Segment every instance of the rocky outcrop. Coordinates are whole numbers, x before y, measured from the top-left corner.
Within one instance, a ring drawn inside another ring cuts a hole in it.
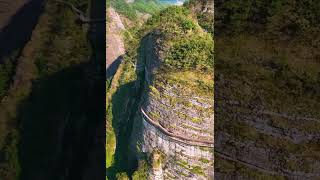
[[[118,67],[125,52],[125,49],[123,41],[121,35],[121,31],[125,29],[125,28],[118,13],[111,7],[107,9],[108,24],[107,22],[106,31],[107,35],[106,36],[106,68],[107,78],[113,75]]]
[[[191,1],[189,2],[190,6],[191,10],[199,13],[213,13],[214,11],[214,1],[212,0],[194,0],[196,1]]]
[[[174,79],[182,77],[184,72],[163,72],[162,66],[161,49],[158,44],[159,40],[156,32],[149,34],[144,40],[142,49],[148,52],[143,55],[144,63],[138,64],[142,72],[144,69],[145,77],[145,92],[143,96],[141,111],[142,131],[142,143],[141,148],[142,152],[146,153],[151,162],[151,166],[149,174],[149,179],[213,179],[213,129],[214,123],[213,110],[213,93],[198,93],[203,90],[190,88],[188,83]]]
[[[224,105],[219,105],[215,112],[219,118],[215,128],[215,156],[220,159],[227,160],[224,164],[217,160],[218,171],[214,176],[219,179],[224,179],[233,174],[232,177],[242,179],[253,178],[249,171],[257,171],[260,177],[295,179],[314,179],[320,176],[319,161],[317,161],[317,155],[314,154],[316,145],[319,141],[320,135],[318,131],[315,131],[307,127],[319,127],[319,122],[312,119],[297,116],[297,117],[290,116],[283,113],[272,112],[255,107],[256,109],[237,103],[227,103]],[[228,170],[229,165],[233,166],[237,164],[245,167],[246,171]]]

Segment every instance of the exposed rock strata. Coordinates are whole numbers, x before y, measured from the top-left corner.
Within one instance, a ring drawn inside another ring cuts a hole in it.
[[[144,58],[145,62],[138,65],[140,71],[145,70],[146,91],[143,97],[143,102],[141,115],[143,124],[143,130],[142,151],[146,153],[151,160],[158,163],[152,165],[149,175],[149,179],[196,179],[198,180],[213,179],[213,91],[211,95],[200,95],[191,89],[185,92],[181,87],[185,87],[188,85],[177,83],[162,83],[159,79],[160,76],[169,81],[170,77],[163,75],[159,69],[162,61],[161,56],[161,48],[158,44],[157,33],[151,33],[143,41],[145,51]],[[161,160],[154,160],[154,152],[162,153]]]
[[[308,179],[312,180],[320,177],[320,163],[318,153],[320,137],[319,129],[320,123],[317,118],[309,117],[305,117],[305,115],[300,115],[288,114],[284,112],[274,112],[274,110],[265,109],[261,104],[253,102],[246,103],[226,97],[228,96],[220,91],[216,91],[216,103],[215,115],[218,117],[215,128],[215,150],[216,166],[215,179],[253,179],[257,178],[274,179]],[[216,83],[218,88],[223,84]],[[238,169],[235,167],[242,167]]]

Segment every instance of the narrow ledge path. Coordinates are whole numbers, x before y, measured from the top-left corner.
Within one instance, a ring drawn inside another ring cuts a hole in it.
[[[140,109],[145,121],[156,128],[158,130],[169,137],[171,139],[176,142],[188,145],[195,146],[213,148],[214,146],[214,142],[212,141],[201,140],[188,138],[178,135],[174,134],[170,132],[154,121],[149,117],[143,109],[142,107],[141,109]]]

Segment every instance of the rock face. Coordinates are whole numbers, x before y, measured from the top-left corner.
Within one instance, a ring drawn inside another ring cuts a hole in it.
[[[191,8],[193,11],[205,13],[213,13],[214,11],[214,1],[212,0],[199,0],[195,1],[190,1],[191,3]]]
[[[257,106],[255,108],[248,106],[236,101],[227,100],[227,103],[219,103],[216,108],[215,115],[220,118],[216,125],[215,147],[216,167],[218,169],[215,174],[215,178],[220,179],[252,179],[253,176],[261,178],[261,177],[275,179],[273,178],[299,179],[314,179],[320,176],[319,162],[317,159],[317,155],[313,154],[320,136],[319,131],[313,130],[303,130],[304,127],[319,127],[319,122],[314,119],[288,115],[284,113],[272,112],[265,110]],[[241,170],[236,170],[235,166],[239,166]],[[256,176],[249,172],[255,171]],[[222,100],[216,100],[219,102]]]
[[[119,15],[118,14],[112,7],[111,7],[107,9],[107,15],[109,21],[111,21],[107,23],[106,29],[107,33],[106,40],[106,69],[107,77],[109,77],[114,74],[117,68],[121,61],[122,57],[123,54],[124,56],[125,50],[125,49],[123,41],[121,37],[121,31],[125,29],[124,25],[123,25]]]
[[[249,37],[246,37],[246,41],[241,41],[239,51],[231,52],[215,51],[222,53],[215,56],[217,58],[216,65],[222,67],[215,79],[215,179],[287,179],[291,180],[310,179],[319,179],[320,166],[319,155],[320,125],[318,113],[313,113],[320,107],[315,94],[306,95],[304,90],[296,94],[290,92],[295,91],[301,86],[295,86],[288,88],[280,83],[286,84],[289,78],[286,75],[279,78],[263,79],[264,74],[256,71],[262,72],[274,73],[273,69],[265,65],[263,65],[271,54],[274,55],[274,51],[269,51],[266,47],[271,47],[274,49],[280,49],[284,47],[269,42],[262,46],[258,44],[264,44],[264,38],[256,37],[255,43],[250,45],[252,48],[244,46],[248,41]],[[297,57],[296,62],[301,61],[305,61],[299,51],[292,51],[284,57]],[[216,41],[221,49],[227,49],[221,44],[232,41],[224,37],[218,37]],[[241,74],[237,71],[239,67],[252,65],[255,64],[254,68],[247,71],[247,73]],[[260,48],[263,49],[263,57],[259,63],[254,62],[253,57],[261,57],[261,54],[251,53]],[[240,63],[236,57],[229,54],[235,54],[239,57],[239,60],[248,59],[245,65]],[[288,64],[288,72],[294,71],[296,64]],[[230,62],[236,64],[235,70],[230,71]],[[299,67],[299,71],[303,72],[308,70],[303,68]],[[248,54],[242,55],[236,54],[241,51]],[[280,61],[277,56],[273,62]],[[295,76],[301,78],[301,74]],[[298,52],[297,54],[291,52]],[[222,56],[227,58],[223,59]]]
[[[152,167],[149,174],[149,179],[213,179],[213,129],[214,125],[213,108],[213,93],[204,95],[198,92],[200,90],[189,88],[189,84],[176,79],[184,76],[183,72],[162,72],[161,67],[160,47],[156,45],[157,39],[156,35],[152,34],[145,39],[144,47],[148,53],[145,54],[144,70],[146,85],[145,87],[146,91],[144,95],[141,110],[143,129],[142,151],[146,153],[151,161]]]

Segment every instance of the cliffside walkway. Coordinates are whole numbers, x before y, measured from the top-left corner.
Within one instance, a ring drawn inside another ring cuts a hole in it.
[[[305,177],[309,178],[320,177],[320,173],[310,173],[290,171],[289,170],[277,171],[265,168],[250,162],[245,161],[237,158],[215,149],[214,152],[217,155],[225,159],[233,161],[244,165],[253,169],[255,169],[271,175],[278,175],[282,176],[299,178],[300,177]],[[206,147],[213,148],[214,146],[214,142],[202,140],[187,138],[171,133],[164,128],[149,117],[143,109],[144,108],[141,108],[141,112],[144,117],[143,119],[162,133],[166,135],[174,141],[178,142],[179,143],[185,144],[193,146]]]
[[[213,141],[201,140],[188,138],[178,135],[174,134],[170,132],[160,125],[151,119],[146,113],[143,109],[144,108],[141,108],[141,112],[144,117],[143,119],[147,121],[147,123],[148,123],[153,126],[161,132],[166,135],[173,140],[178,142],[181,143],[193,146],[205,147],[212,148],[214,147],[214,143]]]

